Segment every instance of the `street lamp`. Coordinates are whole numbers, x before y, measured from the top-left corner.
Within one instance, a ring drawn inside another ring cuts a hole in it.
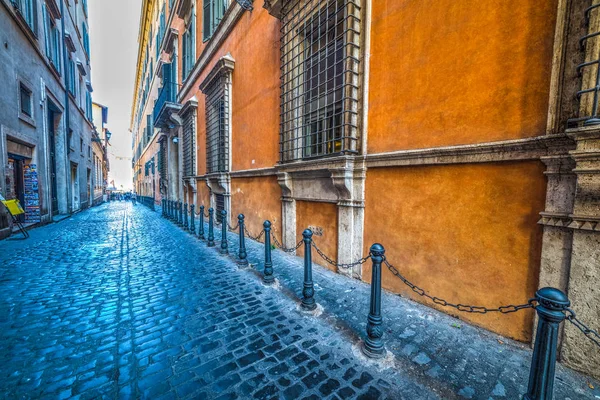
[[[110,131],[106,130],[105,137],[107,142],[111,140],[110,139],[112,135],[112,133]]]

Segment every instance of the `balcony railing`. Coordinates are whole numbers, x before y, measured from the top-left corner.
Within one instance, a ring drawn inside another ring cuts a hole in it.
[[[154,118],[154,125],[157,127],[164,127],[168,124],[169,118],[172,113],[181,110],[181,105],[177,103],[177,99],[178,85],[173,82],[164,82],[163,86],[160,90],[159,95],[155,103],[153,112]]]

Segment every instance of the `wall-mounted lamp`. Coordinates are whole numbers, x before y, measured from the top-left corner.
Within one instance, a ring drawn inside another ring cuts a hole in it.
[[[177,144],[179,140],[180,139],[176,136],[177,137],[173,137],[173,143]]]

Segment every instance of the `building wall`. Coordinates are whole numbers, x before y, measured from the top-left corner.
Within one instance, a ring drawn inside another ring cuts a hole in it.
[[[556,0],[540,2],[534,0],[437,2],[430,1],[383,0],[373,2],[369,86],[369,152],[375,153],[393,150],[422,148],[523,138],[543,134],[546,126],[557,4]],[[390,91],[390,86],[403,89]]]
[[[64,64],[61,19],[54,20],[61,35],[59,53],[60,74],[54,70],[46,54],[43,2],[36,1],[37,20],[35,37],[22,18],[18,16],[12,3],[6,0],[0,0],[0,39],[3,44],[3,50],[0,54],[0,76],[4,89],[0,95],[0,176],[5,177],[8,167],[6,150],[9,140],[32,148],[32,159],[26,162],[37,165],[41,223],[50,222],[53,216],[72,212],[90,203],[87,187],[87,169],[92,167],[92,158],[88,152],[93,127],[85,114],[85,84],[83,85],[80,98],[69,96],[69,126],[73,131],[72,143],[68,143],[65,106],[66,68]],[[83,42],[79,35],[82,23],[86,23],[87,18],[80,3],[68,7],[65,3],[63,19],[67,30],[73,39],[75,47],[73,57],[82,61],[88,80],[90,79],[90,68],[83,49]],[[50,162],[49,129],[52,124],[55,130],[56,154],[56,168],[58,209],[53,214],[51,208]],[[19,92],[20,81],[32,91],[32,119],[20,115]],[[71,176],[70,162],[78,163],[78,191],[74,193]],[[5,179],[0,179],[0,192],[6,194]],[[48,113],[51,107],[55,113],[54,119],[49,122]],[[0,227],[0,238],[11,232]],[[80,136],[84,141],[84,152],[80,153]]]
[[[431,293],[453,303],[493,307],[500,305],[527,303],[538,286],[541,243],[541,228],[537,223],[545,198],[544,164],[536,162],[518,163],[492,163],[488,164],[369,169],[367,175],[365,213],[365,255],[373,243],[379,242],[385,246],[387,259],[402,272],[407,279]],[[505,315],[474,315],[458,313],[451,309],[436,307],[442,310],[506,336],[523,341],[531,340],[533,312]],[[416,295],[384,267],[383,287],[435,307],[431,302]],[[370,281],[370,263],[363,271],[364,279]]]
[[[274,176],[268,177],[238,178],[232,179],[232,194],[231,198],[232,216],[233,226],[239,214],[244,214],[246,227],[255,237],[263,228],[263,224],[265,220],[269,220],[272,224],[272,229],[277,232],[278,237],[281,237],[280,233],[282,228],[281,219],[281,205],[280,200],[281,194],[281,190]]]
[[[336,204],[320,202],[296,201],[296,228],[297,242],[303,238],[302,234],[305,229],[312,229],[314,234],[313,239],[315,243],[325,254],[334,259],[337,253],[338,233],[337,214],[338,212]],[[335,267],[325,262],[313,248],[312,253],[312,258],[313,262],[332,270],[335,271]],[[303,257],[304,255],[304,245],[297,250],[297,255]]]

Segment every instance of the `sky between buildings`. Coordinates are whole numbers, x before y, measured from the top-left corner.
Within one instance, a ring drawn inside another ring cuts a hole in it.
[[[108,107],[108,127],[112,135],[108,149],[110,165],[109,180],[109,187],[113,179],[118,189],[130,190],[132,186],[131,146],[130,119],[131,106],[137,56],[139,21],[142,0],[91,0],[88,2],[89,10],[90,37],[93,95],[93,101]]]

